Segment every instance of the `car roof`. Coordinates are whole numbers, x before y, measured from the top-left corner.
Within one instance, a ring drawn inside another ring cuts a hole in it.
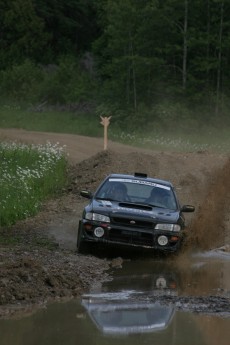
[[[144,181],[147,181],[164,185],[173,188],[173,187],[172,183],[166,180],[165,180],[154,178],[149,177],[145,174],[139,173],[135,173],[134,175],[126,174],[112,174],[108,175],[106,179],[113,178],[136,179]]]

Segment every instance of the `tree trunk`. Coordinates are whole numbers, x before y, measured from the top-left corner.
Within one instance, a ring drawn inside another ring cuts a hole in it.
[[[184,22],[183,39],[184,39],[183,46],[183,87],[184,91],[186,89],[187,79],[187,36],[188,18],[188,0],[185,0],[184,4],[185,6],[184,18]]]
[[[206,75],[206,83],[208,90],[209,88],[209,72],[210,68],[209,68],[210,50],[210,0],[208,0],[207,3],[207,38],[206,55],[207,64]]]
[[[137,103],[136,86],[136,76],[135,69],[134,58],[133,45],[131,37],[130,39],[130,49],[132,60],[132,80],[133,96],[133,102],[134,108],[136,111],[137,107]]]
[[[130,87],[131,71],[130,64],[128,61],[127,71],[126,86],[126,100],[128,106],[130,103]],[[125,48],[124,56],[127,56],[129,52],[129,47],[128,45],[128,49],[127,47],[128,53],[126,50]]]
[[[220,25],[219,32],[219,46],[218,59],[217,76],[216,95],[216,105],[215,112],[217,116],[219,113],[220,94],[221,73],[222,55],[222,42],[223,24],[223,20],[224,6],[224,2],[222,2],[221,5]]]

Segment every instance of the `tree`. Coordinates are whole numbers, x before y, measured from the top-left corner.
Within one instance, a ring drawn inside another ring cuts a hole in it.
[[[36,15],[33,5],[33,0],[17,0],[9,2],[2,0],[0,0],[0,24],[1,28],[0,35],[0,62],[1,70],[17,62],[19,63],[23,61],[26,57],[34,59],[38,56],[42,56],[42,53],[47,42],[47,36],[44,32],[44,21]]]
[[[8,1],[0,0],[0,23],[1,27],[0,36],[0,63],[2,69],[29,58],[39,63],[56,63],[60,55],[73,55],[78,56],[91,49],[91,43],[99,35],[99,30],[96,24],[95,5],[93,0],[52,0],[48,1],[44,0],[14,0]]]
[[[157,16],[156,1],[145,0],[141,1],[133,0],[119,0],[115,2],[111,0],[103,1],[101,3],[100,21],[103,25],[102,36],[95,42],[94,51],[98,58],[98,66],[100,75],[106,83],[106,87],[110,89],[112,95],[128,106],[137,109],[138,105],[142,98],[148,95],[152,98],[152,91],[154,83],[152,79],[154,73],[159,73],[159,66],[161,62],[161,58],[156,53],[154,40],[143,39],[144,35],[156,38],[158,36],[156,31],[151,31],[153,24],[149,27],[151,20]]]
[[[50,34],[49,41],[49,45],[51,49],[52,58],[54,62],[57,56],[67,54],[79,55],[88,50],[91,50],[91,44],[94,39],[96,39],[99,33],[99,29],[96,22],[95,4],[93,0],[67,0],[69,1],[61,0],[36,0],[34,3],[36,13],[44,22],[46,32]]]

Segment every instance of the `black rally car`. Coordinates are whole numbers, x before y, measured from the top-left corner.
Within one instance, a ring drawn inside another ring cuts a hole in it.
[[[178,250],[183,240],[184,235],[185,223],[184,212],[194,212],[194,206],[188,205],[180,206],[172,184],[168,181],[148,177],[146,174],[136,173],[134,175],[116,174],[109,175],[100,185],[94,194],[88,191],[81,191],[80,195],[89,199],[89,203],[85,208],[83,212],[82,218],[79,222],[77,246],[79,252],[85,251],[90,243],[95,243],[132,246],[152,249],[156,250],[173,252]]]

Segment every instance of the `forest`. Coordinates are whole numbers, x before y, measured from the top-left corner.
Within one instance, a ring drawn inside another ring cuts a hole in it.
[[[41,108],[51,106],[103,115],[112,114],[115,121],[135,121],[136,125],[141,126],[156,120],[176,122],[181,119],[199,121],[230,122],[229,112],[230,104],[230,0],[48,0],[0,0],[0,104],[17,104]]]

